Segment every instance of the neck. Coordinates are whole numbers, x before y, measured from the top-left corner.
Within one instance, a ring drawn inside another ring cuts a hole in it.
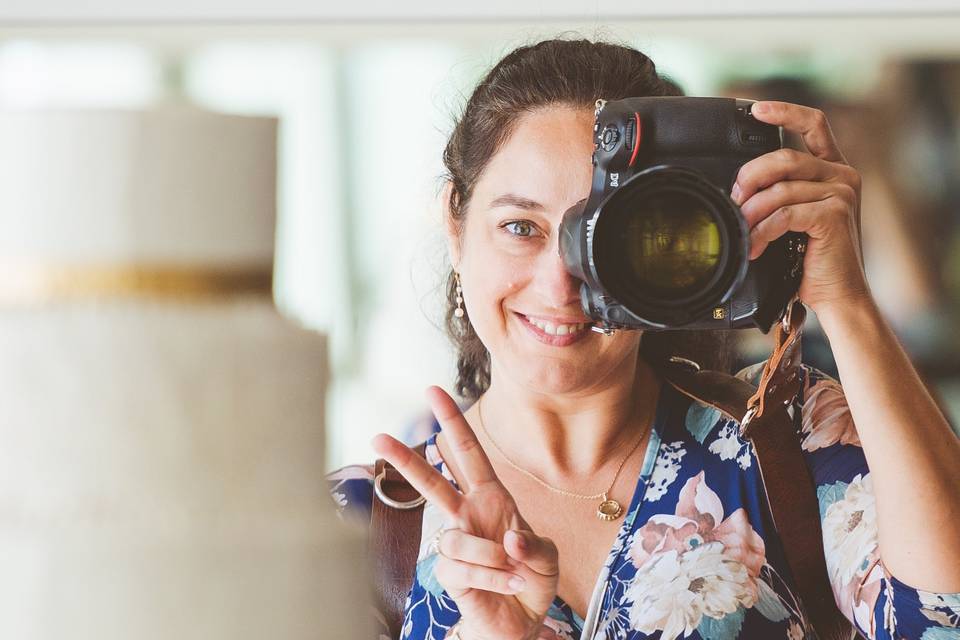
[[[491,369],[491,385],[480,401],[469,409],[471,422],[479,421],[478,403],[482,411],[483,424],[490,439],[517,465],[545,479],[589,478],[596,472],[616,465],[646,432],[653,420],[660,383],[653,371],[644,361],[631,356],[622,365],[584,390],[561,394],[551,394],[523,387],[504,377],[495,365]],[[490,455],[495,456],[495,448],[485,447]],[[486,434],[477,433],[482,440]]]

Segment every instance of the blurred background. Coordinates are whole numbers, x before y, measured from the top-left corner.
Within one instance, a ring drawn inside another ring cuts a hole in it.
[[[195,172],[226,172],[214,115],[272,119],[276,124],[275,156],[272,148],[247,147],[250,162],[276,172],[275,185],[222,182],[182,213],[187,196],[170,204],[178,210],[176,228],[168,231],[173,254],[194,264],[238,250],[247,267],[272,255],[272,297],[281,314],[294,324],[323,333],[329,340],[325,464],[330,468],[371,459],[370,437],[380,430],[402,435],[424,420],[423,387],[453,384],[452,351],[439,328],[442,313],[438,287],[447,265],[436,200],[442,171],[440,155],[454,118],[478,77],[512,47],[565,32],[628,42],[651,55],[660,69],[691,94],[776,98],[817,106],[826,110],[848,160],[864,174],[864,249],[873,293],[954,422],[960,414],[957,301],[960,300],[960,15],[878,12],[754,17],[739,15],[569,20],[537,7],[545,20],[404,17],[299,24],[47,25],[0,28],[0,108],[5,119],[33,116],[78,118],[64,132],[90,130],[86,118],[122,119],[130,114],[170,114],[190,110],[210,116],[208,147],[193,174],[197,184],[210,182]],[[23,202],[3,213],[5,257],[23,253],[35,241],[17,234],[62,234],[60,215],[95,233],[103,205],[51,213],[29,226]],[[50,183],[49,168],[40,162],[17,178],[23,193],[60,192],[66,187]],[[743,363],[762,359],[766,345],[761,336],[743,336]],[[807,356],[825,369],[832,368],[826,345],[810,333]],[[76,257],[75,240],[58,240],[62,254],[44,255],[45,261],[61,265]],[[141,196],[144,201],[168,198],[179,186],[171,181]],[[97,191],[127,188],[121,173],[96,181]],[[90,198],[91,185],[72,184],[64,201]],[[223,246],[206,255],[197,234],[213,234]],[[235,241],[259,250],[226,248],[225,235],[245,235]],[[81,258],[96,261],[99,244]]]
[[[737,3],[699,4],[612,11],[601,3],[494,2],[470,8],[432,2],[336,7],[250,1],[233,5],[172,3],[151,7],[92,2],[80,7],[14,2],[0,11],[0,238],[1,404],[20,412],[3,436],[22,442],[34,423],[56,424],[78,444],[108,421],[135,432],[143,424],[190,440],[190,423],[247,444],[223,460],[222,479],[255,469],[254,452],[274,444],[274,473],[324,469],[373,460],[369,440],[380,430],[413,440],[431,422],[421,393],[429,383],[453,388],[454,354],[441,330],[442,284],[448,263],[440,226],[441,153],[454,119],[479,76],[513,47],[562,34],[623,41],[644,51],[688,94],[787,100],[824,109],[848,159],[863,174],[863,239],[867,270],[874,295],[954,426],[960,419],[960,42],[960,8],[950,3]],[[755,332],[740,336],[740,361],[744,365],[767,357],[769,339]],[[805,358],[833,372],[829,348],[810,320]],[[303,495],[281,482],[269,489],[308,502],[320,494],[319,482]],[[49,437],[21,462],[20,472],[43,457]],[[161,364],[138,374],[144,360]]]

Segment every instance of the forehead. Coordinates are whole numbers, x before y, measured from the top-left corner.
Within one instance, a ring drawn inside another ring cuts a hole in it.
[[[489,199],[505,193],[517,194],[541,203],[551,209],[564,209],[589,194],[592,171],[591,157],[593,150],[592,130],[594,117],[592,109],[576,109],[564,106],[550,106],[524,114],[516,123],[510,136],[490,160],[476,186],[475,195],[485,198],[481,206],[489,205]]]

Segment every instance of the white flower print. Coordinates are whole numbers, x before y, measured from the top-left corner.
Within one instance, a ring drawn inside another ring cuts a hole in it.
[[[654,556],[629,586],[625,596],[635,603],[630,610],[630,620],[632,627],[648,635],[660,629],[664,640],[672,640],[682,635],[687,638],[700,624],[703,616],[719,619],[736,611],[741,607],[748,608],[754,605],[757,595],[756,588],[750,589],[751,579],[744,565],[724,555],[724,545],[720,542],[709,542],[684,553],[673,550]]]
[[[677,478],[681,460],[686,454],[682,440],[671,443],[664,443],[660,448],[648,486],[645,496],[645,501],[657,501],[666,494],[669,487]]]
[[[825,552],[830,576],[835,585],[842,588],[851,582],[863,568],[863,562],[877,546],[877,529],[875,503],[872,488],[872,477],[868,474],[864,476],[857,475],[847,487],[843,498],[833,503],[827,508],[822,526],[826,545]]]
[[[738,432],[738,427],[736,423],[730,422],[721,428],[717,438],[709,445],[709,451],[718,455],[723,460],[730,460],[735,458],[740,468],[745,470],[751,465],[750,446],[749,442],[740,439]]]
[[[705,474],[701,471],[698,475],[688,479],[680,493],[675,514],[656,514],[631,537],[629,556],[638,571],[624,593],[625,601],[630,602],[629,619],[632,627],[649,634],[662,629],[662,639],[671,640],[681,634],[685,636],[702,626],[733,631],[743,620],[743,610],[757,605],[760,597],[759,574],[765,563],[765,544],[752,528],[743,509],[738,509],[725,518],[722,500],[705,482]],[[770,619],[782,620],[776,605],[768,603],[760,612]]]

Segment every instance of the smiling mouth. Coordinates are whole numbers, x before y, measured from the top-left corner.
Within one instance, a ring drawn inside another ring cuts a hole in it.
[[[560,336],[577,333],[584,330],[588,325],[587,323],[565,324],[556,324],[529,317],[530,316],[523,316],[529,323],[539,328],[545,333],[549,335],[555,335]]]
[[[541,342],[554,346],[566,346],[578,341],[588,334],[592,322],[574,323],[558,323],[527,316],[518,312],[514,312],[533,335]]]

